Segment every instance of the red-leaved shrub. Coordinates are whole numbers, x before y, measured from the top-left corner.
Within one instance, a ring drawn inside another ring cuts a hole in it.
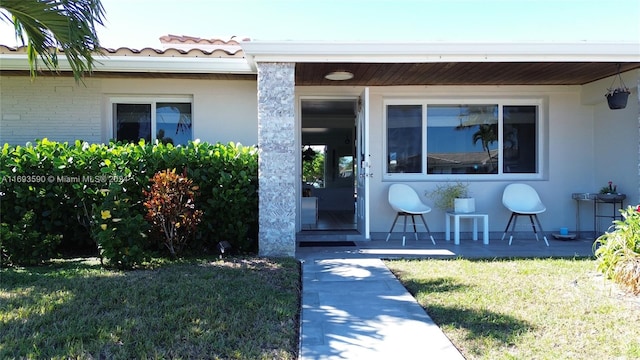
[[[200,188],[186,177],[186,171],[181,175],[176,174],[175,169],[171,170],[167,169],[156,173],[151,179],[151,187],[149,191],[144,191],[145,198],[144,205],[147,211],[146,218],[152,225],[154,230],[160,233],[164,244],[169,251],[172,257],[176,257],[194,233],[202,215],[202,211],[196,209],[194,203],[196,192]]]

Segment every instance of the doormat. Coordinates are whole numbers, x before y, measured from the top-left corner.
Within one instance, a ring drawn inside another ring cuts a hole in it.
[[[356,246],[355,242],[351,241],[302,241],[298,243],[299,247],[343,247]]]

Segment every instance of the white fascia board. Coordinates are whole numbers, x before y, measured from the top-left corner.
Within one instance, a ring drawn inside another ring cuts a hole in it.
[[[195,57],[159,57],[137,56],[114,56],[106,57],[96,56],[95,61],[94,72],[132,72],[155,73],[198,73],[209,74],[214,73],[237,74],[255,74],[245,58],[217,58]],[[0,69],[5,70],[29,70],[27,56],[23,54],[11,55],[0,55]],[[70,71],[71,69],[66,58],[62,56],[59,59],[59,68],[63,71]]]
[[[253,41],[241,43],[245,54],[250,58],[249,62],[344,62],[397,63],[462,62],[640,62],[640,44],[634,43],[472,43],[424,43],[416,42],[394,43],[354,42],[345,43],[333,42],[270,42]]]

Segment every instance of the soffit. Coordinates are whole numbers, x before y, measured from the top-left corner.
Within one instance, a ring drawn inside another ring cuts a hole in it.
[[[450,85],[581,85],[615,75],[618,63],[622,72],[640,69],[640,44],[623,43],[430,43],[304,42],[273,42],[250,41],[241,43],[247,59],[252,66],[261,62],[296,62],[296,85],[303,86],[320,85],[341,86]],[[324,75],[333,71],[349,71],[355,75],[352,79],[344,81],[332,81],[324,79]]]
[[[297,63],[295,70],[295,82],[297,86],[389,86],[412,85],[581,85],[616,75],[618,63],[622,72],[640,69],[640,61],[623,63],[613,62],[457,62],[433,63]],[[353,79],[342,81],[330,81],[323,77],[331,71],[348,71],[354,74]]]

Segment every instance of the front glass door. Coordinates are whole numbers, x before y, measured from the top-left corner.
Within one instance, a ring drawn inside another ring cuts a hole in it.
[[[327,231],[331,231],[354,236],[357,230],[356,202],[355,198],[356,190],[356,116],[358,109],[358,100],[352,97],[346,98],[309,98],[301,99],[301,168],[302,174],[300,216],[301,231],[323,231],[325,236]]]
[[[356,151],[357,159],[357,201],[356,205],[357,211],[357,229],[364,239],[369,239],[369,213],[368,209],[369,199],[368,187],[371,174],[371,167],[369,149],[369,140],[368,135],[369,119],[368,108],[369,88],[365,88],[359,99],[357,119],[357,147]]]

